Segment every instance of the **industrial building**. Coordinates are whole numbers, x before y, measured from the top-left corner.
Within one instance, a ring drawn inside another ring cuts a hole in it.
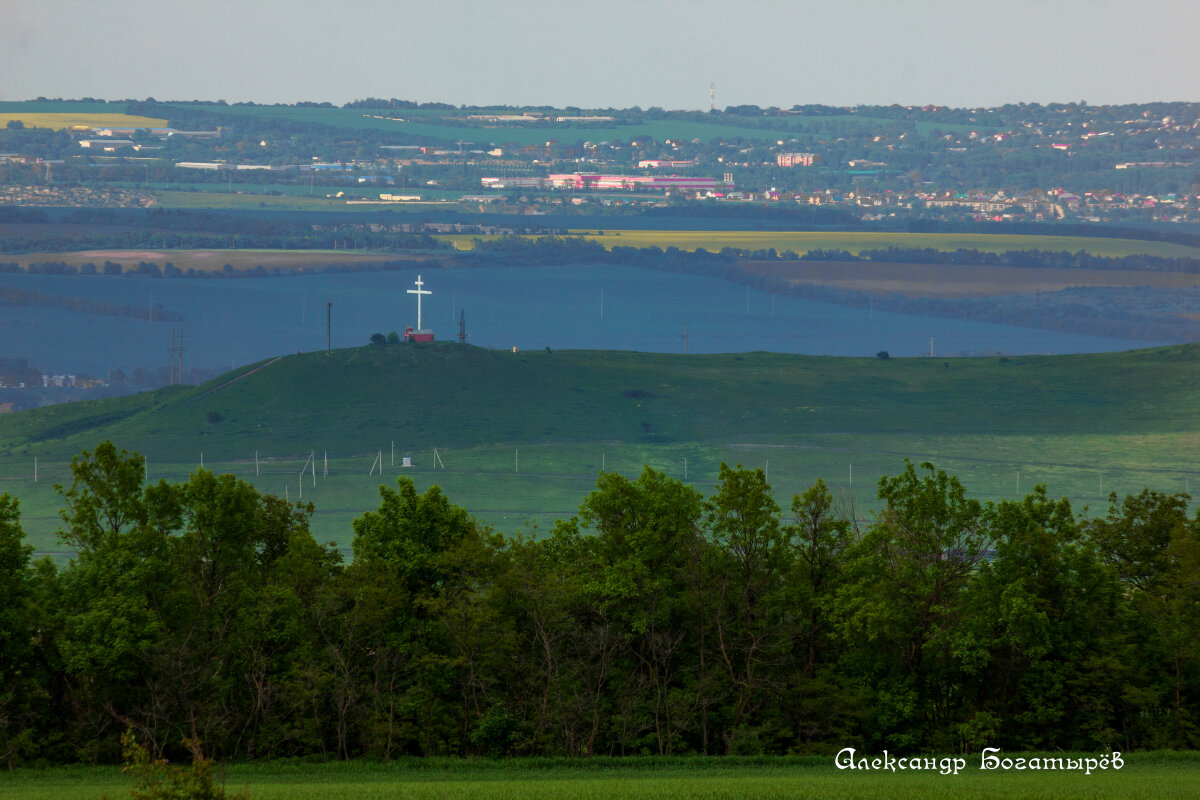
[[[666,176],[616,175],[587,173],[551,174],[543,178],[520,177],[516,178],[485,177],[480,180],[483,187],[496,189],[515,188],[544,188],[595,191],[607,190],[676,189],[703,191],[725,188],[728,184],[715,178],[671,175]]]
[[[812,153],[782,153],[777,155],[777,165],[781,167],[794,167],[798,166],[805,167],[810,167],[816,162],[816,156]]]

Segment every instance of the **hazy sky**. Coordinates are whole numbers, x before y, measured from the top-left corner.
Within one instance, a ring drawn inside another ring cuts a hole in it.
[[[193,0],[0,0],[0,100],[63,97],[198,99],[265,102],[326,101],[337,103],[368,96],[466,104],[494,103],[592,107],[708,108],[710,82],[715,83],[717,107],[740,104],[789,107],[795,104],[927,104],[981,106],[1023,101],[1112,103],[1200,99],[1200,0],[696,0]]]

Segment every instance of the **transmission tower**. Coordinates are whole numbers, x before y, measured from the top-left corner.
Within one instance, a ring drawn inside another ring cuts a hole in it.
[[[466,339],[465,310],[460,310],[460,315],[458,339],[460,343],[465,343]]]

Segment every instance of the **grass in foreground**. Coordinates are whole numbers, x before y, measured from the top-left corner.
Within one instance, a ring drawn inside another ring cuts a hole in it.
[[[263,800],[345,797],[364,798],[572,798],[603,800],[641,798],[698,800],[702,798],[828,798],[832,800],[891,798],[898,800],[1001,798],[1020,800],[1079,798],[1181,799],[1194,797],[1200,774],[1200,760],[1195,753],[1127,754],[1124,769],[1100,773],[980,771],[978,754],[968,759],[967,769],[957,776],[934,773],[886,773],[836,770],[832,757],[730,759],[598,759],[583,761],[521,759],[508,762],[465,761],[442,759],[317,764],[285,762],[230,766],[225,772],[225,789]],[[16,771],[0,775],[0,795],[32,800],[95,800],[125,796],[133,783],[116,768],[65,768]]]

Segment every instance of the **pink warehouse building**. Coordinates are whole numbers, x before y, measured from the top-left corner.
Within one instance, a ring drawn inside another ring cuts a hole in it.
[[[573,173],[575,174],[553,174],[548,177],[551,187],[587,190],[626,190],[644,188],[675,188],[701,190],[715,189],[719,183],[717,179],[709,177],[616,175]]]

